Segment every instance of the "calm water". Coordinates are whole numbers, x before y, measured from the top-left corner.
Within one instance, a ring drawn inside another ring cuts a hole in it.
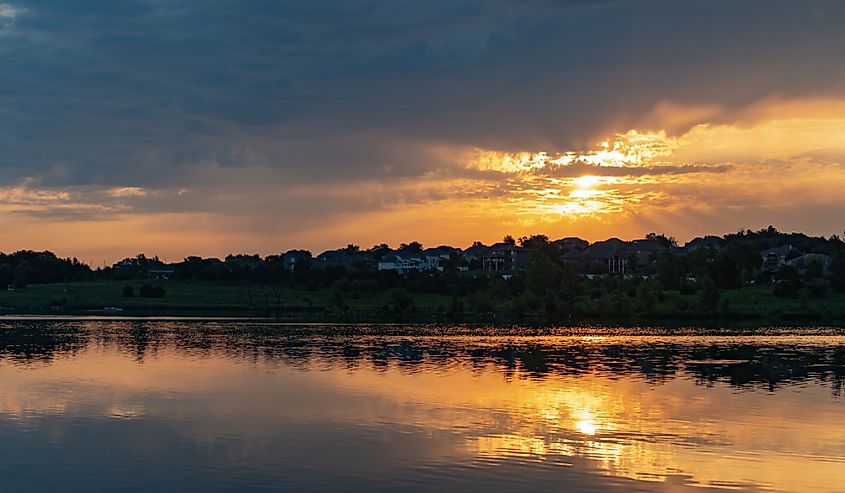
[[[845,332],[818,331],[792,336],[773,331],[747,336],[725,334],[641,335],[611,330],[573,331],[482,330],[411,327],[298,327],[236,323],[97,321],[62,322],[0,321],[0,474],[3,491],[411,491],[416,492],[487,491],[746,491],[845,492]]]

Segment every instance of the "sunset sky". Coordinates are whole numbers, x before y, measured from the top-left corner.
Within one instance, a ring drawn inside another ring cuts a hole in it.
[[[0,250],[48,249],[98,265],[142,252],[177,260],[188,255],[221,256],[231,252],[271,254],[294,248],[323,249],[346,245],[419,240],[426,245],[498,241],[504,234],[634,238],[656,230],[686,241],[693,236],[769,226],[827,236],[845,230],[845,2],[833,0],[660,1],[608,0],[203,0],[0,0]]]

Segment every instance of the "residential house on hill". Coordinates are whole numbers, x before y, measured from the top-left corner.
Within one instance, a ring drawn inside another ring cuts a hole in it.
[[[412,271],[420,271],[425,270],[425,261],[421,252],[412,252],[405,250],[400,250],[386,255],[378,261],[378,270],[387,271],[395,271],[401,274]]]
[[[831,274],[831,267],[832,257],[825,254],[808,253],[787,261],[786,264],[795,267],[803,276],[807,273],[809,265],[814,262],[817,262],[821,275],[828,276]]]
[[[600,269],[612,274],[623,274],[627,272],[628,268],[628,259],[633,251],[627,243],[617,238],[613,238],[600,242],[596,242],[584,251],[584,257],[589,269]]]
[[[687,252],[691,252],[701,248],[708,248],[719,249],[724,242],[722,238],[717,236],[710,235],[702,237],[697,237],[685,244],[684,248]]]
[[[442,272],[449,261],[453,252],[458,250],[450,247],[439,247],[437,248],[432,248],[426,249],[421,252],[424,263],[424,268],[427,270],[436,270]]]
[[[791,245],[787,244],[765,250],[760,253],[763,263],[763,267],[770,270],[776,269],[790,260],[795,257],[800,256],[800,252]]]
[[[566,251],[558,257],[561,264],[574,268],[572,269],[580,270],[584,269],[585,258],[584,253],[582,250],[572,248]]]
[[[645,239],[631,241],[631,247],[637,259],[637,268],[645,267],[653,264],[657,259],[659,255],[667,249],[664,245],[657,241]]]
[[[493,272],[504,272],[511,271],[523,268],[528,265],[528,260],[529,252],[525,249],[509,243],[500,242],[495,244],[490,247],[480,255],[482,270]]]
[[[477,243],[461,251],[461,260],[459,269],[463,271],[481,269],[481,255],[487,251],[489,247],[481,243]]]
[[[463,258],[470,260],[480,259],[481,255],[487,251],[490,247],[483,244],[478,243],[471,246],[465,249],[461,253]]]
[[[154,259],[149,262],[147,272],[148,276],[157,280],[167,280],[172,278],[175,272],[175,266],[172,264],[167,264],[156,259]]]
[[[321,253],[315,260],[315,265],[322,267],[343,267],[350,269],[362,268],[368,266],[376,267],[377,263],[376,259],[368,253],[357,251],[352,251],[348,249],[339,249],[337,250],[331,250]]]
[[[290,250],[281,255],[281,261],[284,269],[293,272],[297,266],[308,264],[312,259],[311,252],[304,250]]]
[[[589,242],[580,238],[574,237],[568,237],[553,241],[552,244],[558,246],[561,250],[565,252],[571,250],[583,250],[589,247]]]

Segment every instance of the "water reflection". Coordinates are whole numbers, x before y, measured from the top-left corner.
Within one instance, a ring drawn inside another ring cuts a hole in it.
[[[845,371],[845,337],[836,331],[816,331],[793,337],[772,331],[753,335],[700,334],[696,333],[631,335],[619,330],[518,330],[422,327],[307,327],[229,323],[102,322],[10,322],[0,326],[0,452],[16,460],[0,465],[17,489],[98,491],[125,490],[270,491],[442,491],[535,489],[552,487],[567,491],[675,491],[717,489],[796,491],[834,491],[845,482],[845,429],[842,388]],[[100,477],[117,471],[122,479],[110,482]],[[50,474],[38,473],[38,464],[51,463]]]

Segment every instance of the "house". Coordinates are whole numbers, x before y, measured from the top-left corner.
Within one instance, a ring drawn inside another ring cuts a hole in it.
[[[463,250],[461,253],[462,258],[469,261],[476,260],[480,260],[482,254],[486,252],[490,248],[482,243],[476,243],[471,246]]]
[[[175,266],[171,264],[167,264],[156,257],[148,258],[142,254],[136,257],[125,259],[115,264],[113,268],[121,278],[150,278],[160,280],[170,279],[175,274]]]
[[[490,247],[480,255],[482,270],[486,271],[495,272],[511,271],[523,268],[528,265],[528,260],[529,252],[525,249],[509,243],[500,242],[495,244]]]
[[[426,269],[426,264],[424,259],[420,252],[410,252],[406,250],[401,250],[386,255],[379,260],[377,266],[379,271],[392,270],[401,274],[411,271],[421,271]]]
[[[489,248],[489,247],[479,242],[477,242],[471,246],[461,251],[461,260],[459,270],[465,271],[481,269],[481,255],[485,253]]]
[[[557,240],[553,241],[552,244],[560,248],[560,250],[564,252],[572,250],[577,250],[581,251],[589,247],[589,242],[580,238],[576,237],[567,237]]]
[[[347,254],[344,260],[344,266],[348,268],[360,269],[362,268],[371,267],[375,268],[379,262],[370,253],[366,252],[352,252]]]
[[[225,263],[230,265],[253,270],[259,268],[264,264],[264,260],[257,254],[250,255],[240,254],[234,255],[230,254],[224,259]]]
[[[148,273],[149,277],[158,280],[167,280],[173,277],[175,273],[175,268],[171,265],[167,265],[157,268],[149,268]]]
[[[628,243],[615,237],[601,242],[596,242],[584,251],[584,258],[590,269],[598,269],[613,274],[625,274],[628,270],[628,258],[633,252]]]
[[[830,268],[832,260],[831,256],[823,254],[808,253],[787,261],[786,264],[794,267],[803,275],[807,274],[808,266],[815,262],[817,262],[819,266],[819,273],[824,276],[828,276],[831,273]]]
[[[763,263],[763,267],[770,270],[775,269],[786,263],[789,260],[800,255],[800,252],[791,245],[787,244],[777,247],[771,248],[760,253]]]
[[[317,256],[314,262],[316,266],[324,268],[335,267],[343,267],[349,269],[356,269],[368,266],[375,267],[378,262],[370,253],[347,249],[339,249],[326,251]]]
[[[684,250],[688,253],[701,248],[708,248],[719,249],[724,241],[721,237],[711,235],[695,238],[684,245]]]
[[[653,264],[661,253],[667,250],[666,246],[657,241],[648,239],[632,240],[631,245],[633,252],[636,256],[637,262],[637,268],[641,268]]]
[[[561,264],[569,266],[578,270],[581,270],[584,266],[585,261],[584,252],[578,249],[571,249],[566,251],[561,255],[559,257]]]
[[[334,267],[342,265],[346,254],[345,250],[329,250],[321,253],[314,259],[314,265],[325,268],[328,267]]]
[[[424,249],[421,253],[423,260],[425,270],[436,270],[442,272],[449,261],[453,252],[453,250],[449,247],[439,247],[435,248]]]
[[[305,250],[291,250],[281,255],[282,264],[284,269],[293,272],[297,266],[308,264],[312,260],[312,256],[310,252]]]

